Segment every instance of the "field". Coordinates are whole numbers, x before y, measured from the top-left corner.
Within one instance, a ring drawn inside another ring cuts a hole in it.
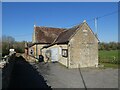
[[[118,67],[118,64],[120,64],[120,60],[118,56],[118,53],[120,53],[120,50],[112,50],[108,51],[102,50],[100,51],[99,52],[99,63],[103,64],[105,67]]]

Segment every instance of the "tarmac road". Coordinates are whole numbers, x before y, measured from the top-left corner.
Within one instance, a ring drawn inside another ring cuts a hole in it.
[[[89,88],[118,88],[118,69],[113,69],[109,68],[107,69],[91,68],[74,69],[68,69],[60,64],[58,63],[46,63],[48,64],[42,63],[41,63],[34,65],[38,68],[38,72],[40,72],[43,76],[45,80],[47,80],[48,85],[49,85],[53,88],[86,88],[84,87]]]
[[[27,62],[25,60],[22,56],[18,56],[20,57],[16,57],[16,60],[12,74],[12,79],[11,77],[9,88],[35,88],[33,89],[38,88],[49,88],[50,90],[50,88],[47,84],[43,77],[42,78],[42,74],[41,76],[37,71],[36,68],[32,68],[34,67]]]
[[[0,69],[0,90],[2,89],[2,69]]]
[[[47,88],[52,89],[48,86],[50,86],[53,88],[118,88],[118,69],[107,69],[91,68],[73,69],[68,69],[60,64],[58,63],[44,63],[44,62],[36,64],[34,63],[30,63],[26,62],[24,58],[21,56],[20,56],[16,58],[15,67],[14,65],[14,70],[13,70],[11,82],[9,88]]]

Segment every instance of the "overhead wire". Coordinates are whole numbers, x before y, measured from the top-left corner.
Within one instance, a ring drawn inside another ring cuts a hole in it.
[[[109,13],[105,14],[101,16],[96,17],[89,19],[85,20],[88,22],[93,21],[96,19],[94,18],[100,19],[105,17],[108,16],[112,15],[119,12],[120,10],[117,11],[116,11]],[[81,23],[83,22],[80,22],[70,25],[62,27],[63,28],[69,28],[80,24]],[[15,37],[15,36],[19,37],[28,36],[32,34],[33,33],[28,33],[30,34],[25,34],[21,35],[17,34],[19,35],[15,34],[17,35],[11,35]]]
[[[104,17],[112,15],[119,12],[120,10],[116,10],[118,11],[114,11],[110,13],[105,14],[101,16],[99,16],[86,20],[87,22],[94,21],[96,19],[94,18],[100,19]],[[80,22],[78,23],[66,26],[63,28],[67,27],[65,28],[70,27],[77,25],[78,25],[83,22]]]
[[[114,12],[109,13],[102,16],[97,17],[98,19],[108,16],[112,15],[116,13],[118,13],[118,11],[114,11]]]
[[[18,34],[14,35],[11,36],[17,36],[17,37],[21,36],[19,37],[23,36],[27,36],[33,33],[28,33],[30,34],[19,34],[17,35]]]

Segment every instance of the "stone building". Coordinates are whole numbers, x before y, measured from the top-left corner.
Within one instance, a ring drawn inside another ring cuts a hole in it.
[[[28,51],[29,51],[29,55],[30,55],[36,58],[39,58],[39,54],[40,55],[45,53],[42,53],[41,48],[42,50],[43,46],[47,46],[51,44],[57,37],[60,33],[64,31],[64,29],[49,27],[44,27],[34,26],[34,28],[32,40],[32,45],[30,45]]]
[[[98,40],[97,38],[91,29],[86,22],[81,23],[81,24],[68,29],[58,29],[57,32],[55,28],[55,32],[50,31],[47,33],[48,35],[45,35],[45,38],[44,35],[39,29],[38,31],[42,33],[43,36],[39,36],[38,39],[41,41],[38,41],[43,43],[36,43],[35,37],[37,32],[36,31],[33,35],[33,44],[32,48],[35,48],[34,53],[35,51],[34,56],[35,54],[36,56],[40,54],[41,54],[45,57],[47,56],[44,54],[49,54],[49,60],[52,61],[57,61],[69,68],[89,67],[94,67],[98,66]],[[46,43],[44,40],[46,38],[46,36],[48,36],[51,37],[49,35],[53,35],[55,37],[51,39],[49,38],[47,38],[49,42]],[[37,45],[37,49],[38,51],[37,55],[36,55],[36,45]],[[44,29],[43,31],[45,31]],[[44,41],[44,44],[43,42]]]

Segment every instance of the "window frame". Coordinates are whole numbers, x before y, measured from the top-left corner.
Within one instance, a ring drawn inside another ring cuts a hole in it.
[[[62,56],[64,57],[68,57],[68,49],[62,49]]]

